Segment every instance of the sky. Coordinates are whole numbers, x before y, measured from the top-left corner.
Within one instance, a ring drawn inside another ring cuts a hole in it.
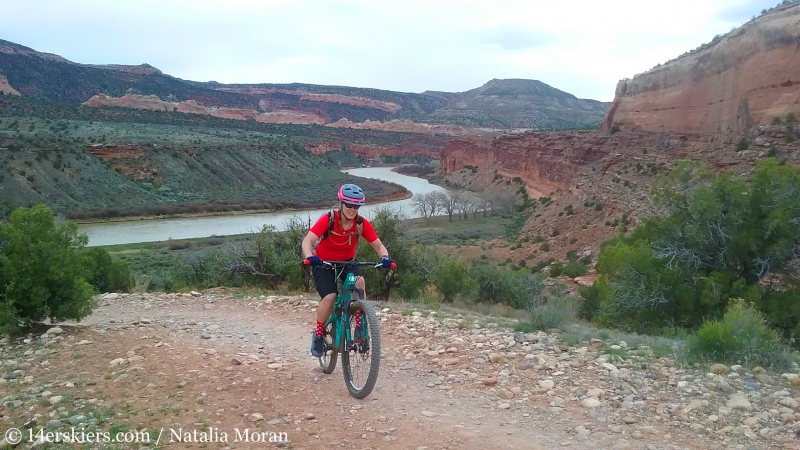
[[[0,0],[0,38],[84,64],[149,64],[172,76],[188,80],[227,83],[303,83],[362,87],[407,92],[439,91],[460,92],[479,87],[492,79],[535,79],[581,98],[612,102],[617,82],[643,72],[712,40],[715,35],[727,33],[781,0],[591,0],[551,1],[529,0],[232,0],[218,1],[196,0]]]

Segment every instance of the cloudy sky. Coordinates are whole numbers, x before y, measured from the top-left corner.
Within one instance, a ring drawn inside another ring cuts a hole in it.
[[[152,0],[0,0],[0,38],[82,63],[150,64],[170,75],[184,79],[230,83],[303,83],[356,86],[408,92],[431,90],[458,92],[475,88],[492,79],[521,78],[536,79],[579,97],[611,102],[617,81],[647,70],[730,31],[781,0],[574,0],[570,1],[510,0]]]

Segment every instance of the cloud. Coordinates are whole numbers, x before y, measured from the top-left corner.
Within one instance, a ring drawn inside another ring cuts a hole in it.
[[[230,0],[224,2],[205,0],[138,0],[134,2],[114,2],[95,0],[27,0],[23,2],[5,2],[0,37],[81,63],[150,64],[173,76],[198,81],[214,80],[225,83],[282,83],[297,82],[354,86],[409,92],[432,90],[459,92],[475,88],[494,78],[536,79],[581,98],[611,101],[617,81],[647,70],[728,31],[779,0],[750,0],[673,0],[669,2],[644,2],[637,0],[573,0],[567,3],[541,0],[385,0]]]
[[[505,50],[513,51],[537,48],[550,44],[555,38],[547,33],[539,33],[534,30],[523,30],[503,29],[487,33],[482,42],[489,45],[496,45]]]
[[[728,3],[719,11],[717,16],[721,20],[740,24],[750,20],[753,16],[758,17],[762,10],[767,10],[779,4],[779,0],[757,0],[753,1],[741,1]]]

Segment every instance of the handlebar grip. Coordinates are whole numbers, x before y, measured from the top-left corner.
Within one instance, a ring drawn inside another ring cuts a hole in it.
[[[395,269],[397,266],[398,265],[394,262],[393,261],[390,267],[393,269]]]
[[[306,260],[303,260],[303,264],[306,265],[310,265],[310,261],[308,259],[304,259]]]

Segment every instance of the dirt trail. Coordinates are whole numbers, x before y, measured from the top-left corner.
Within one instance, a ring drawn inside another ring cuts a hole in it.
[[[236,389],[207,392],[205,383],[190,383],[183,388],[206,391],[204,405],[228,404],[247,400],[248,392],[252,401],[245,409],[262,414],[265,418],[290,413],[295,417],[314,414],[313,424],[305,420],[301,426],[284,428],[295,448],[318,448],[332,444],[346,448],[371,448],[526,449],[562,448],[570,442],[570,437],[562,433],[548,434],[537,426],[533,418],[492,412],[491,407],[467,390],[452,391],[427,388],[428,381],[438,379],[417,367],[403,367],[396,359],[395,339],[388,329],[383,332],[384,355],[378,383],[370,396],[363,400],[349,397],[339,365],[331,375],[320,374],[318,361],[309,354],[312,308],[276,308],[263,312],[247,303],[234,300],[218,300],[205,306],[195,298],[183,298],[175,302],[152,302],[152,308],[145,310],[136,302],[109,301],[97,309],[87,322],[99,327],[116,326],[159,318],[161,322],[196,323],[200,336],[188,332],[162,338],[172,346],[167,352],[154,352],[146,357],[147,362],[166,362],[158,371],[178,375],[192,363],[169,367],[168,356],[215,349],[213,362],[201,363],[197,369],[206,369],[211,382],[215,373],[229,366],[230,359],[238,353],[257,354],[264,358],[248,367],[254,368],[249,383]],[[249,426],[224,414],[220,424],[211,424],[221,431]],[[279,361],[280,369],[266,368],[269,361]],[[422,411],[437,413],[432,417],[423,416]]]
[[[99,426],[148,431],[154,437],[161,433],[158,447],[151,441],[148,448],[261,448],[275,446],[298,449],[336,448],[359,449],[548,449],[563,448],[619,449],[676,449],[715,448],[708,439],[661,426],[615,425],[581,406],[553,407],[551,394],[527,396],[527,390],[538,391],[522,373],[501,374],[504,365],[475,362],[476,354],[466,345],[458,353],[411,350],[421,337],[411,338],[406,324],[397,324],[389,314],[381,314],[383,351],[380,376],[372,394],[364,400],[353,399],[347,392],[339,365],[331,376],[322,374],[308,350],[314,304],[299,298],[236,298],[222,293],[218,295],[135,295],[104,299],[93,314],[78,326],[62,326],[64,332],[51,337],[35,335],[5,354],[6,359],[16,353],[18,366],[25,351],[31,363],[18,376],[29,376],[32,396],[0,420],[8,428],[35,418],[38,425],[53,428],[82,420],[74,415],[106,418]],[[243,432],[287,433],[289,443],[242,442]],[[503,386],[521,385],[525,391],[505,401],[497,396]],[[483,379],[465,376],[470,371],[498,378],[496,389],[484,386]],[[457,342],[457,333],[438,331],[420,335],[432,339],[443,335]],[[49,395],[64,396],[55,404]]]

